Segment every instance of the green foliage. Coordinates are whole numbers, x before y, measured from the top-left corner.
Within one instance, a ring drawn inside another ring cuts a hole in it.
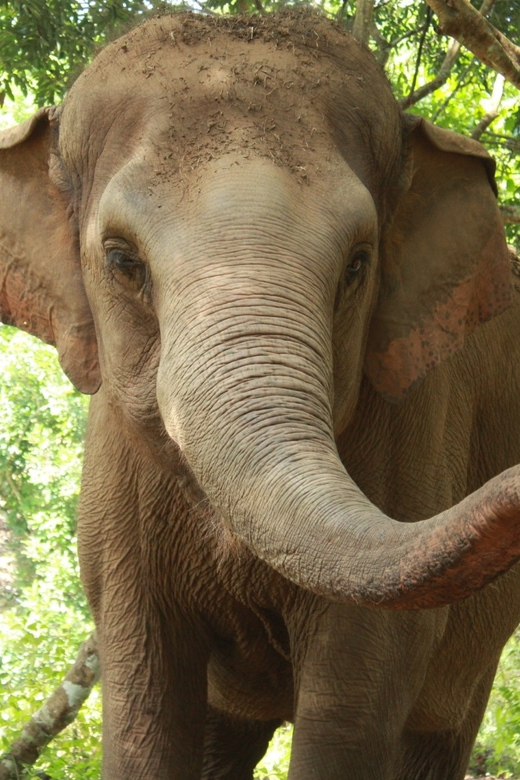
[[[518,777],[520,769],[520,630],[517,631],[503,651],[485,717],[482,724],[473,754],[471,768],[483,774],[499,775],[506,778]]]
[[[40,707],[59,684],[73,662],[79,646],[92,629],[81,610],[74,609],[60,593],[43,580],[37,580],[24,594],[13,608],[0,614],[0,686],[2,690],[0,718],[0,753],[6,751],[20,733],[23,726]],[[53,740],[38,762],[37,771],[44,770],[56,780],[98,780],[100,775],[101,753],[100,737],[101,731],[100,689],[96,688],[72,725]]]
[[[79,646],[92,630],[90,615],[79,580],[76,547],[75,522],[86,415],[86,399],[74,390],[59,368],[55,350],[16,330],[0,326],[0,402],[2,426],[0,432],[0,554],[3,565],[0,588],[0,753],[6,750],[23,726],[60,682],[74,660]],[[99,778],[99,744],[100,720],[99,693],[95,693],[72,726],[52,743],[47,758],[39,761],[39,768],[47,768],[55,779]]]
[[[19,585],[29,585],[35,575],[41,576],[42,564],[46,567],[46,577],[52,579],[56,589],[67,583],[68,573],[74,570],[74,553],[70,544],[74,529],[86,412],[86,400],[70,385],[58,367],[55,349],[43,345],[19,331],[4,326],[0,330],[0,401],[3,423],[0,432],[0,504],[16,547]],[[73,600],[85,602],[80,590],[77,586],[70,596]],[[50,559],[59,544],[60,566]]]
[[[0,68],[3,72],[0,82],[0,88],[9,98],[14,99],[14,87],[18,87],[25,96],[30,90],[34,93],[37,106],[60,101],[71,76],[90,60],[95,46],[103,43],[122,24],[135,17],[151,4],[138,0],[106,0],[102,2],[78,0],[5,0],[0,3]]]
[[[288,725],[284,725],[276,731],[268,750],[262,761],[257,767],[254,774],[255,780],[285,780],[288,772],[291,751],[292,731],[292,726]]]

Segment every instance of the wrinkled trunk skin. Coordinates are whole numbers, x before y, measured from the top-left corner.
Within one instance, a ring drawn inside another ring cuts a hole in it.
[[[369,506],[350,481],[337,455],[332,434],[331,399],[331,357],[325,345],[331,339],[319,311],[324,305],[305,296],[305,290],[298,290],[298,280],[287,279],[287,298],[280,304],[277,284],[268,290],[277,258],[254,264],[258,288],[251,290],[251,281],[243,280],[243,290],[212,294],[212,304],[217,310],[232,312],[224,323],[201,320],[204,336],[186,326],[183,336],[172,343],[163,337],[163,356],[158,381],[159,404],[169,433],[179,445],[197,479],[226,524],[260,556],[285,574],[292,560],[310,558],[320,569],[334,566],[333,560],[316,560],[311,517],[322,534],[323,524],[328,524],[331,536],[341,529],[341,514],[346,503],[361,510]],[[259,299],[254,316],[236,314],[236,297]],[[306,571],[305,586],[318,585],[317,572]],[[202,306],[196,301],[189,301],[191,312]],[[272,528],[267,519],[276,518]],[[322,366],[330,366],[326,374]]]
[[[226,524],[260,557],[285,576],[314,593],[366,605],[411,607],[440,606],[479,588],[499,572],[480,568],[479,553],[489,547],[489,556],[508,554],[504,569],[518,557],[518,541],[511,548],[511,534],[501,541],[498,529],[493,532],[496,507],[502,507],[502,519],[518,525],[516,474],[514,468],[497,478],[490,489],[485,487],[439,517],[410,526],[389,520],[371,504],[352,481],[342,465],[333,440],[330,403],[331,391],[319,373],[323,359],[302,333],[300,340],[268,334],[273,319],[258,312],[253,322],[240,321],[238,345],[230,333],[219,334],[224,344],[215,348],[206,335],[205,348],[189,379],[169,355],[180,355],[184,366],[191,362],[185,356],[197,353],[197,345],[188,343],[192,336],[187,330],[186,343],[170,345],[166,338],[164,347],[171,374],[160,371],[158,389],[160,405],[169,432],[179,444],[198,481]],[[491,515],[492,525],[482,539],[481,528]],[[225,310],[232,302],[220,300],[216,305]],[[465,555],[467,564],[459,566],[459,559]],[[173,380],[182,375],[182,388]]]
[[[367,512],[375,510],[349,478],[338,457],[333,434],[333,302],[341,271],[341,256],[317,215],[299,215],[273,172],[261,166],[254,171],[256,184],[266,176],[266,188],[245,197],[243,174],[240,170],[230,184],[230,176],[210,180],[200,206],[209,240],[198,232],[196,242],[185,236],[185,244],[177,237],[181,271],[174,284],[165,276],[159,285],[160,295],[157,308],[161,330],[161,359],[157,382],[158,403],[169,434],[179,446],[204,491],[224,522],[259,556],[292,580],[316,592],[330,590],[320,585],[320,571],[326,570],[334,584],[338,562],[334,560],[338,535],[343,535],[344,509],[363,518],[348,544],[366,533]],[[353,354],[360,355],[365,335],[362,318],[354,316],[351,337]],[[351,406],[355,404],[361,366],[353,364],[350,370]],[[305,221],[313,220],[312,233]]]

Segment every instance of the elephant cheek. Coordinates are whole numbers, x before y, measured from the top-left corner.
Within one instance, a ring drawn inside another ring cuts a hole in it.
[[[159,368],[157,379],[157,400],[159,409],[166,431],[175,444],[182,450],[183,448],[183,440],[180,417],[176,409],[169,384],[164,376],[165,372],[164,369]]]
[[[362,381],[365,350],[368,334],[368,318],[363,319],[359,317],[356,310],[354,321],[346,331],[344,321],[334,332],[333,359],[333,384],[334,388],[333,421],[334,435],[337,436],[343,432],[352,420],[358,403]],[[363,303],[369,308],[370,304]]]

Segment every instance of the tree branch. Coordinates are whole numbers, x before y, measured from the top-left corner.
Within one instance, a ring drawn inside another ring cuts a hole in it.
[[[438,73],[433,79],[409,94],[407,97],[399,101],[400,105],[403,110],[413,105],[442,86],[447,80],[451,70],[457,59],[460,52],[460,44],[455,40],[451,40],[445,58]]]
[[[414,93],[418,75],[425,40],[431,21],[432,12],[430,7],[427,7],[426,19],[421,32],[418,49],[415,68],[411,86],[409,92],[409,97]]]
[[[472,51],[481,61],[501,74],[520,90],[520,47],[514,44],[488,21],[483,14],[484,9],[478,10],[472,6],[469,0],[427,0],[428,4],[438,16],[440,25],[440,32],[458,40],[461,44]],[[489,11],[490,1],[485,0],[486,11]]]
[[[353,36],[362,44],[367,45],[369,40],[372,23],[373,10],[375,0],[358,0],[356,8],[356,13],[352,30]]]
[[[375,53],[376,58],[383,68],[385,67],[390,54],[391,49],[396,46],[404,40],[418,34],[424,29],[424,25],[421,25],[406,32],[390,41],[386,40],[374,23],[371,26],[370,34],[372,38],[378,44],[378,49]]]
[[[488,145],[492,145],[504,147],[516,154],[520,153],[520,141],[511,136],[494,133],[488,130],[484,130],[486,137],[484,142]]]
[[[342,0],[341,5],[337,12],[336,16],[336,20],[340,22],[342,22],[344,18],[348,1],[349,0]]]
[[[97,645],[95,633],[81,645],[76,661],[62,682],[40,709],[23,728],[21,736],[13,743],[10,749],[0,759],[0,780],[17,780],[25,776],[25,768],[34,764],[45,746],[59,733],[76,718],[78,711],[89,695],[100,675]]]
[[[438,118],[445,110],[453,98],[458,92],[461,89],[466,85],[466,78],[477,60],[473,57],[462,73],[454,88],[439,107],[437,109],[431,118],[431,122],[436,122]]]
[[[499,109],[503,94],[505,79],[502,74],[497,74],[496,76],[491,99],[489,103],[489,109],[485,115],[476,126],[471,133],[471,137],[478,141],[483,133],[499,115]]]

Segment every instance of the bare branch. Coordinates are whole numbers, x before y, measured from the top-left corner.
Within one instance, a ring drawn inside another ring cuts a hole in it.
[[[405,109],[415,104],[425,97],[441,87],[447,80],[453,66],[458,58],[460,51],[460,44],[455,40],[451,40],[445,58],[437,75],[429,82],[420,87],[416,90],[411,92],[408,96],[400,101],[401,108]]]
[[[418,68],[416,70],[409,95],[400,101],[401,108],[405,109],[415,104],[428,95],[440,88],[447,80],[453,67],[459,56],[461,44],[458,40],[452,39],[449,44],[445,58],[438,73],[432,80],[415,91],[415,81]],[[483,0],[479,12],[475,11],[475,13],[483,15],[482,18],[492,10],[495,0]],[[428,1],[429,6],[434,9],[434,4],[438,0]],[[420,59],[420,48],[419,50],[418,63]],[[451,99],[452,95],[447,102]]]
[[[499,109],[503,94],[505,79],[502,74],[497,74],[496,76],[491,99],[489,103],[489,109],[485,115],[480,121],[471,133],[471,137],[478,140],[484,132],[499,115]]]
[[[493,4],[488,0],[484,0],[484,4],[479,11],[472,6],[469,0],[427,0],[428,4],[438,16],[442,33],[456,39],[463,45],[472,51],[481,61],[501,74],[514,85],[520,89],[520,47],[514,44],[488,21],[483,14]]]
[[[375,24],[372,24],[370,34],[373,39],[378,44],[378,49],[375,55],[382,67],[385,67],[389,57],[391,49],[396,46],[404,40],[418,34],[424,29],[424,25],[421,25],[406,32],[390,41],[386,40]]]
[[[493,8],[495,4],[496,0],[483,0],[482,4],[479,10],[479,11],[482,15],[486,17],[489,15]]]
[[[375,0],[358,0],[356,8],[356,13],[352,33],[357,40],[367,46],[370,35],[372,24],[372,19]]]
[[[76,661],[62,682],[40,709],[23,728],[21,736],[13,743],[10,749],[0,759],[0,780],[16,780],[23,777],[25,768],[34,764],[45,746],[59,733],[76,718],[80,708],[87,698],[100,675],[97,645],[95,633],[81,645]]]
[[[520,153],[520,141],[511,136],[494,133],[486,129],[485,134],[485,143],[488,145],[492,145],[504,147],[516,154]]]
[[[420,38],[414,73],[411,86],[409,92],[409,96],[414,93],[421,61],[422,53],[426,36],[431,22],[431,17],[432,15],[431,8],[428,7],[425,22],[423,26]]]
[[[420,26],[406,32],[387,43],[389,49],[394,47],[404,40],[418,33],[423,29],[423,25]]]
[[[346,9],[348,2],[348,0],[342,0],[341,5],[337,12],[336,17],[337,21],[343,21],[345,15]]]
[[[462,73],[454,88],[431,117],[431,121],[433,122],[437,121],[438,117],[443,113],[450,102],[460,89],[466,85],[466,79],[469,73],[477,61],[474,56]]]

